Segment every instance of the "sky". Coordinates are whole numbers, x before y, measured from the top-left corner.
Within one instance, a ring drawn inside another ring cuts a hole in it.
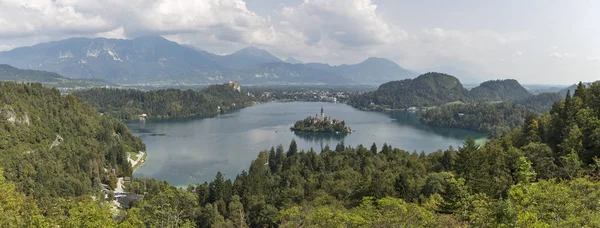
[[[369,57],[383,57],[394,61],[405,68],[417,71],[443,67],[449,67],[472,73],[482,80],[512,78],[528,84],[572,84],[576,82],[600,80],[600,1],[586,0],[506,0],[500,1],[468,0],[421,0],[417,1],[395,0],[126,0],[0,0],[0,50],[73,37],[102,37],[127,39],[148,35],[158,35],[183,44],[189,44],[217,54],[227,54],[248,46],[255,46],[266,50],[283,59],[290,57],[306,62],[320,62],[334,65],[358,63]]]

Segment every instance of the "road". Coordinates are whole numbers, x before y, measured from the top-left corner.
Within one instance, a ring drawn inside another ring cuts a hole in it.
[[[128,161],[131,163],[132,167],[134,167],[140,162],[143,157],[144,157],[145,153],[140,151],[137,160],[133,161],[135,160],[131,159],[131,156],[128,157]]]

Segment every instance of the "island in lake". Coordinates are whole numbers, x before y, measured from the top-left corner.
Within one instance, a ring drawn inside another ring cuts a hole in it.
[[[310,132],[333,133],[349,133],[352,131],[350,127],[346,126],[344,121],[335,120],[329,117],[325,117],[323,107],[321,107],[321,115],[316,114],[314,117],[309,116],[303,120],[300,120],[295,123],[293,127],[289,128],[293,131],[298,132]]]

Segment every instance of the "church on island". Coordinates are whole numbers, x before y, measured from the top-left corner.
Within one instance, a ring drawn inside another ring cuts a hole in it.
[[[318,132],[331,133],[347,133],[352,132],[350,128],[346,126],[344,121],[333,119],[325,116],[324,111],[322,106],[321,108],[321,114],[317,114],[313,117],[307,117],[306,119],[297,121],[292,128],[289,128],[293,131]]]

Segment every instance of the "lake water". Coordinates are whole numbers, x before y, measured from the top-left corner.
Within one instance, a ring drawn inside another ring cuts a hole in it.
[[[369,148],[374,141],[380,149],[384,142],[403,150],[429,153],[441,149],[460,146],[469,135],[481,140],[485,140],[485,135],[471,131],[459,129],[433,127],[422,124],[419,120],[418,114],[404,111],[385,112],[373,112],[361,111],[345,104],[306,102],[280,103],[275,102],[257,105],[211,118],[204,118],[141,122],[133,121],[127,123],[128,127],[138,136],[142,138],[146,146],[148,156],[145,165],[136,169],[134,175],[138,177],[147,177],[165,180],[174,185],[179,186],[212,180],[219,170],[227,177],[232,178],[243,170],[247,170],[251,161],[256,158],[259,152],[281,144],[287,150],[290,142],[295,138],[299,149],[309,150],[312,146],[318,153],[328,144],[332,149],[343,140],[346,145],[356,146],[361,144]],[[321,106],[324,108],[325,115],[335,119],[342,120],[355,131],[344,137],[333,134],[296,134],[289,129],[295,121],[320,113]]]

